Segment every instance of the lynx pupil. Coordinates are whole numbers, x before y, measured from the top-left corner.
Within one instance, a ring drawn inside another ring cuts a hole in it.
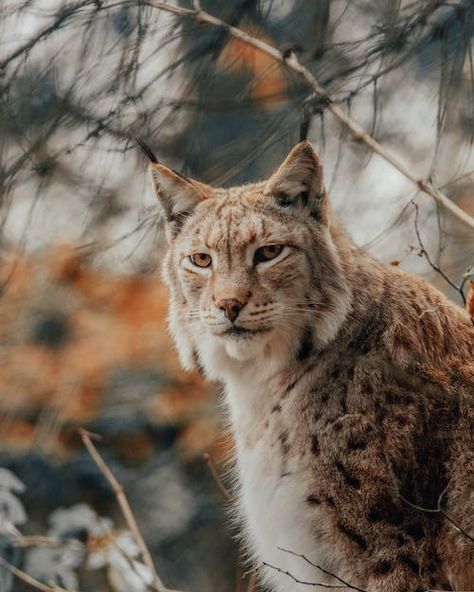
[[[265,262],[273,259],[277,257],[281,253],[283,249],[283,245],[267,245],[257,249],[255,252],[254,259],[255,263]]]
[[[205,253],[196,253],[190,256],[190,258],[191,262],[196,266],[203,268],[205,268],[209,267],[212,261],[211,256]]]

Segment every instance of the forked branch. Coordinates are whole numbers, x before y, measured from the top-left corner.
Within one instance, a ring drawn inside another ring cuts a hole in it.
[[[359,592],[368,592],[364,589],[350,583],[332,572],[313,562],[303,554],[300,554],[290,550],[283,548],[279,547],[278,549],[284,552],[299,558],[308,564],[317,569],[323,573],[335,579],[346,587],[350,589],[355,590]]]
[[[286,576],[293,580],[295,583],[306,586],[325,589],[339,590],[344,589],[348,589],[348,586],[341,584],[332,584],[320,582],[309,581],[303,580],[297,577],[287,570],[284,570],[267,562],[263,562],[262,565],[271,569],[278,573]]]
[[[139,529],[137,522],[121,485],[115,477],[103,459],[92,441],[92,439],[95,435],[81,428],[79,431],[80,436],[84,445],[102,473],[109,483],[116,497],[118,503],[128,527],[132,534],[140,550],[144,563],[152,576],[152,588],[158,592],[177,592],[167,588],[157,574],[152,558]]]
[[[466,305],[466,298],[464,292],[465,280],[459,286],[452,280],[447,275],[432,259],[425,247],[422,239],[419,227],[419,211],[418,204],[412,200],[411,202],[415,210],[415,218],[414,222],[416,235],[420,250],[420,255],[424,256],[430,267],[443,278],[445,282],[451,286],[459,294],[465,308]]]

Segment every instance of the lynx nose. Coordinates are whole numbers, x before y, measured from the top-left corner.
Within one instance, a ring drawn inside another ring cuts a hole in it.
[[[235,321],[244,305],[243,303],[236,299],[222,299],[216,303],[217,308],[223,310],[225,315],[231,322]]]

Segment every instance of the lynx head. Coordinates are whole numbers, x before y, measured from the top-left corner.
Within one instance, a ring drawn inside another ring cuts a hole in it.
[[[260,364],[281,366],[297,358],[302,359],[332,339],[347,313],[349,296],[330,222],[330,215],[319,159],[309,142],[302,142],[295,147],[281,166],[267,181],[228,189],[214,188],[188,178],[155,161],[151,163],[153,186],[166,218],[167,250],[163,264],[163,276],[170,292],[170,326],[185,368],[202,367],[210,377],[223,378],[226,372],[237,371],[244,365]]]

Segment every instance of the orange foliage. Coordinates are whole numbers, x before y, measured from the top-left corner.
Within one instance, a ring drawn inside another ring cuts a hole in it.
[[[103,397],[113,373],[126,368],[138,372],[156,370],[165,377],[164,384],[146,403],[147,418],[156,425],[176,425],[183,433],[181,444],[187,455],[201,452],[203,445],[193,442],[192,431],[202,443],[211,446],[219,432],[210,389],[199,376],[185,373],[181,370],[166,330],[167,301],[165,289],[155,277],[116,276],[99,272],[84,264],[78,251],[69,245],[59,245],[39,257],[23,258],[10,253],[0,265],[0,280],[7,281],[0,314],[0,334],[3,345],[0,369],[0,416],[2,428],[0,432],[0,445],[17,449],[43,443],[37,439],[43,420],[51,427],[48,443],[58,455],[63,455],[77,447],[76,438],[67,436],[74,433],[79,425],[86,425],[100,413]],[[137,433],[128,435],[118,444],[120,454],[129,459],[142,460],[153,452],[153,447],[147,436]]]
[[[230,37],[220,54],[217,63],[222,70],[233,72],[245,71],[250,73],[252,77],[250,92],[252,99],[259,104],[266,106],[270,106],[287,99],[288,84],[280,64],[273,58],[261,50],[250,45],[234,37]],[[265,37],[260,31],[252,30],[249,33],[254,37],[271,44],[271,40]]]

